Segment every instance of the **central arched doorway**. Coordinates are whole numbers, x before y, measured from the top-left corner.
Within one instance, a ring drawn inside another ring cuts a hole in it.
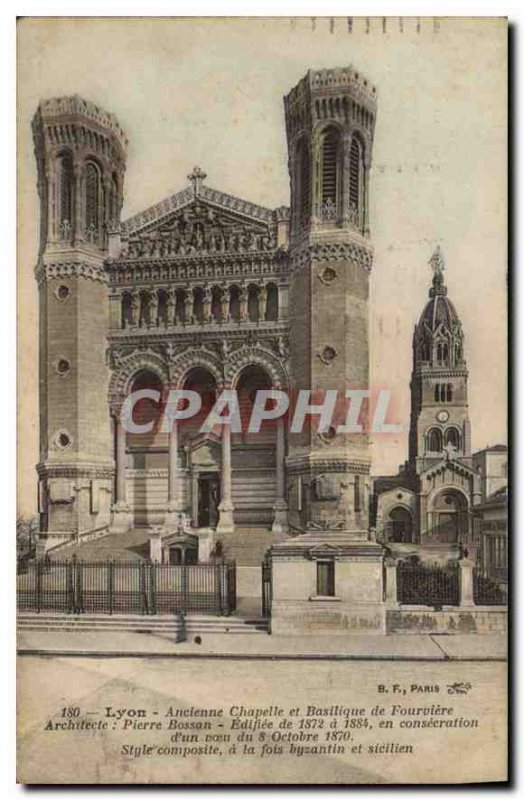
[[[219,430],[214,430],[207,434],[202,434],[200,430],[215,403],[218,391],[216,380],[212,373],[204,367],[196,366],[188,372],[182,385],[183,389],[196,392],[202,401],[199,412],[191,418],[179,422],[179,442],[190,452],[190,474],[188,478],[190,486],[186,487],[187,494],[191,496],[191,520],[194,527],[215,529],[219,519],[221,457],[220,452]]]
[[[432,506],[430,527],[428,534],[432,541],[444,544],[458,544],[466,539],[468,531],[468,506],[466,498],[461,492],[451,488],[442,490],[435,496]]]

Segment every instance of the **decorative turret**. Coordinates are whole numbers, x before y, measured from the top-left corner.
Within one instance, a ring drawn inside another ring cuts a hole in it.
[[[376,89],[351,66],[327,70],[310,70],[285,99],[285,109],[291,185],[292,231],[295,237],[299,237],[306,231],[346,227],[365,235],[369,235],[368,188],[376,110]]]
[[[61,249],[85,244],[91,248],[103,249],[107,248],[108,234],[119,226],[123,195],[123,185],[127,139],[115,117],[94,104],[76,96],[41,101],[33,121],[33,132],[38,172],[38,182],[41,207],[41,223],[40,254],[48,247]]]
[[[411,396],[410,460],[423,459],[441,459],[446,451],[464,457],[470,457],[470,427],[467,400],[467,370],[464,353],[464,333],[456,310],[448,295],[448,291],[444,281],[445,262],[441,249],[437,247],[429,262],[433,270],[433,279],[428,301],[414,330],[413,343],[413,370],[411,384]]]

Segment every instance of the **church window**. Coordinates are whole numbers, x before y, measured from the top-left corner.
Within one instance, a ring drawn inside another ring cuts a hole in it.
[[[65,285],[64,286],[63,284],[58,287],[56,291],[56,295],[58,299],[63,300],[67,299],[70,293],[70,292],[69,288]]]
[[[62,358],[58,360],[56,367],[58,374],[62,376],[66,375],[70,369],[70,362],[66,359]]]
[[[301,139],[297,146],[297,169],[296,173],[297,195],[296,199],[298,212],[298,220],[301,225],[306,224],[309,214],[310,190],[310,160],[308,146],[305,139]]]
[[[335,565],[334,561],[317,561],[317,596],[324,597],[335,597]]]
[[[438,384],[435,385],[434,394],[434,398],[435,402],[440,402],[440,385]]]
[[[446,389],[446,400],[447,402],[451,402],[453,398],[453,395],[452,384],[448,383]]]
[[[362,203],[361,198],[363,178],[362,160],[362,146],[358,138],[353,136],[350,149],[349,166],[349,208],[352,221],[357,222],[359,221]]]
[[[98,241],[101,225],[100,201],[101,197],[100,174],[97,166],[91,162],[86,165],[85,180],[86,216],[86,236],[88,241],[95,243]]]
[[[73,169],[72,160],[69,155],[65,154],[59,158],[58,165],[58,183],[59,201],[58,210],[59,238],[69,240],[71,235],[71,230],[73,211]]]
[[[337,211],[339,187],[339,148],[340,138],[338,132],[330,127],[324,134],[322,141],[322,168],[321,172],[322,184],[321,192],[322,210],[322,218],[326,220],[336,219]]]
[[[441,432],[437,428],[433,428],[428,432],[427,439],[427,448],[429,452],[442,452],[442,437]]]
[[[452,445],[455,449],[459,449],[460,443],[460,436],[458,431],[455,427],[451,427],[446,430],[445,437],[445,441],[446,445]]]

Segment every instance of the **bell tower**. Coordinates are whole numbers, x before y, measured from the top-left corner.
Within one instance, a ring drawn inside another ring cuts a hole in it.
[[[292,267],[290,294],[291,323],[290,356],[292,396],[301,390],[311,390],[311,403],[317,405],[325,401],[327,390],[336,390],[343,399],[346,389],[368,390],[368,302],[369,278],[373,257],[369,226],[369,185],[376,111],[376,89],[353,66],[334,69],[310,70],[284,100],[291,189],[291,219],[290,252]],[[317,430],[318,415],[312,425],[290,434],[287,460],[290,522],[296,528],[317,527],[367,531],[370,458],[367,433],[363,432],[339,432],[336,421],[325,430]],[[337,405],[338,424],[345,422],[346,403]]]
[[[465,358],[463,329],[455,308],[448,296],[448,290],[444,281],[445,262],[441,250],[438,246],[429,262],[433,270],[433,278],[428,301],[414,330],[413,345],[413,369],[411,381],[411,416],[409,450],[409,457],[412,470],[419,472],[436,460],[441,460],[447,451],[463,459],[471,456],[470,430],[467,390],[468,371]]]
[[[38,260],[35,271],[39,289],[39,367],[40,423],[39,502],[41,531],[49,546],[68,536],[102,528],[109,524],[114,464],[107,391],[108,371],[105,358],[109,300],[104,260],[108,255],[109,242],[119,229],[127,140],[115,117],[94,104],[75,96],[41,101],[33,120],[33,133],[38,173],[38,187],[40,202],[40,239]]]

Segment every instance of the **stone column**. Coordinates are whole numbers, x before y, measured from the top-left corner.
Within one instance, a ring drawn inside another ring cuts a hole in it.
[[[149,318],[149,326],[158,326],[158,303],[159,305],[158,291],[154,288],[149,290],[148,312]]]
[[[203,300],[203,314],[204,322],[209,323],[212,319],[212,292],[211,287],[205,285],[204,289]]]
[[[79,163],[74,163],[73,167],[74,177],[74,243],[76,244],[84,241],[84,227],[83,176],[83,165]]]
[[[131,510],[127,500],[126,473],[126,432],[122,424],[119,411],[115,416],[116,446],[116,494],[115,503],[112,510],[113,514],[111,529],[115,532],[124,533],[130,529],[132,523]]]
[[[397,591],[397,563],[395,559],[387,558],[385,561],[385,581],[386,585],[385,587],[386,603],[389,608],[394,608],[398,606]]]
[[[150,549],[149,556],[151,561],[153,562],[162,563],[162,544],[161,533],[160,528],[156,527],[151,530],[148,533]]]
[[[286,534],[289,530],[287,513],[288,507],[285,496],[285,470],[284,466],[285,456],[285,436],[284,421],[281,416],[277,421],[276,452],[276,501],[274,507],[275,514],[272,529],[273,533],[282,534]]]
[[[176,293],[175,289],[171,288],[168,290],[167,301],[167,325],[172,327],[175,323],[176,301]]]
[[[267,288],[264,284],[259,287],[258,298],[259,321],[265,321],[266,317],[267,307]]]
[[[191,480],[191,523],[192,527],[198,528],[198,472],[193,469]]]
[[[140,314],[141,302],[140,293],[138,290],[134,290],[131,295],[132,299],[132,324],[134,327],[138,327],[140,320]]]
[[[174,419],[171,424],[171,429],[169,435],[169,458],[168,481],[168,503],[166,519],[166,526],[176,526],[181,521],[180,516],[182,509],[180,502],[178,459],[178,423]]]
[[[57,197],[57,185],[56,163],[49,164],[46,170],[47,211],[47,243],[52,242],[58,238],[59,213]]]
[[[247,286],[243,285],[240,287],[239,298],[239,315],[240,321],[247,321],[248,317],[248,290]]]
[[[473,585],[473,570],[475,566],[474,562],[468,559],[462,559],[459,561],[460,575],[460,606],[470,606],[474,605]]]
[[[219,505],[219,521],[216,529],[217,533],[229,533],[234,531],[233,512],[234,508],[232,498],[231,433],[230,425],[227,424],[223,426],[222,435],[222,457],[221,480],[221,501]]]
[[[221,287],[220,293],[221,313],[221,319],[225,322],[229,321],[230,317],[230,292],[229,285],[225,287]]]
[[[193,292],[192,288],[188,286],[185,291],[186,291],[184,302],[184,314],[185,318],[184,321],[186,325],[190,325],[193,321],[194,311],[194,299]]]

